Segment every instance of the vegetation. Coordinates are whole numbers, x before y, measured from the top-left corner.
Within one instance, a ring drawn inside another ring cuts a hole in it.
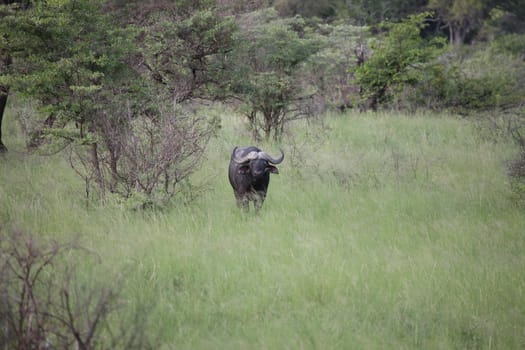
[[[468,0],[361,1],[231,0],[173,1],[69,0],[0,0],[0,348],[31,349],[239,348],[523,348],[525,311],[522,295],[525,262],[522,257],[525,195],[525,18],[520,1]],[[227,166],[233,146],[255,144],[266,150],[284,149],[286,158],[273,182],[263,211],[253,215],[239,212],[227,181]]]
[[[367,106],[375,111],[379,104],[383,104],[389,101],[391,97],[405,87],[416,84],[421,81],[427,70],[432,70],[434,66],[424,65],[431,62],[439,55],[443,44],[440,38],[429,41],[423,39],[420,35],[425,26],[424,20],[429,14],[423,13],[416,16],[412,16],[407,20],[399,24],[392,25],[387,36],[378,47],[373,47],[374,54],[356,69],[356,79],[368,101]]]
[[[230,21],[219,22],[212,13],[196,9],[180,23],[159,21],[140,30],[132,26],[117,27],[102,6],[102,2],[81,1],[39,2],[25,10],[7,7],[3,25],[6,34],[5,47],[12,61],[1,83],[23,96],[37,101],[42,122],[38,122],[38,116],[31,118],[29,147],[36,148],[45,145],[53,151],[65,149],[71,156],[71,165],[85,181],[86,195],[104,199],[107,192],[119,194],[126,199],[133,195],[145,196],[144,204],[167,201],[176,194],[180,185],[194,169],[199,160],[208,138],[214,128],[213,122],[192,116],[186,116],[171,101],[182,102],[197,95],[201,87],[211,75],[202,73],[208,68],[206,58],[225,49],[230,36]],[[186,54],[181,65],[165,63]],[[194,37],[188,28],[199,27],[201,37]],[[153,34],[159,31],[157,26],[161,26],[165,42]],[[134,43],[141,36],[143,43],[143,50]],[[219,37],[224,39],[215,45]]]
[[[127,323],[122,322],[119,329],[115,329],[108,323],[109,315],[119,309],[118,293],[116,289],[81,283],[76,271],[69,266],[64,269],[56,265],[60,256],[74,251],[78,253],[82,249],[73,243],[63,244],[53,241],[45,245],[37,241],[36,236],[14,229],[12,232],[1,232],[0,255],[1,259],[0,272],[0,294],[2,298],[0,320],[3,326],[0,341],[3,347],[12,349],[73,348],[84,349],[105,348],[110,349],[116,347],[142,349],[150,347],[144,340],[145,328],[137,322],[141,317]]]
[[[265,139],[281,140],[285,125],[291,121],[311,114],[307,109],[301,108],[301,102],[310,98],[297,81],[298,77],[297,73],[301,64],[305,61],[320,48],[320,42],[311,38],[301,37],[300,33],[304,30],[305,24],[303,20],[275,20],[276,13],[271,10],[258,14],[254,19],[251,15],[244,18],[237,40],[240,44],[233,53],[231,69],[231,91],[235,97],[242,101],[244,113],[247,117],[255,140],[261,140],[261,130]]]
[[[524,288],[523,228],[525,219],[507,182],[503,162],[513,158],[519,149],[507,139],[486,137],[491,129],[479,128],[466,120],[445,115],[361,114],[327,115],[323,130],[302,121],[295,130],[296,145],[287,145],[280,175],[274,177],[264,209],[259,215],[243,216],[237,209],[226,175],[231,145],[249,143],[250,136],[236,115],[222,114],[223,125],[217,137],[212,139],[202,167],[194,176],[194,181],[205,181],[207,190],[189,204],[158,211],[133,212],[112,201],[103,206],[86,208],[81,198],[82,182],[70,171],[66,160],[58,155],[45,158],[14,152],[24,145],[16,123],[8,114],[8,142],[13,146],[3,161],[10,165],[0,171],[0,218],[3,233],[17,227],[35,233],[35,239],[70,241],[72,234],[78,234],[80,245],[98,254],[98,265],[89,256],[71,255],[77,267],[75,276],[81,280],[97,278],[118,291],[121,305],[131,307],[141,303],[146,306],[146,334],[165,348],[282,348],[293,347],[316,348],[373,348],[394,346],[409,348],[516,348],[525,341],[521,325],[525,312],[525,304],[519,290]],[[118,284],[112,280],[125,271]]]

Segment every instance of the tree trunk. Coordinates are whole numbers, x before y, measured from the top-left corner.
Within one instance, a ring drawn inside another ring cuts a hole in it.
[[[265,110],[264,112],[263,110],[264,124],[263,129],[264,133],[265,141],[268,142],[270,138],[272,129],[273,127],[272,112],[267,110]]]
[[[92,167],[94,172],[95,180],[99,188],[100,197],[103,198],[105,194],[105,188],[104,181],[102,173],[100,166],[100,162],[98,154],[98,146],[96,142],[91,145],[91,155]]]
[[[257,123],[257,112],[253,110],[246,114],[249,121],[252,134],[252,137],[254,141],[259,142],[260,140],[260,136]]]
[[[1,86],[0,87],[0,153],[8,152],[7,151],[7,147],[3,144],[2,139],[2,124],[4,112],[7,102],[8,95],[8,91],[7,87]]]

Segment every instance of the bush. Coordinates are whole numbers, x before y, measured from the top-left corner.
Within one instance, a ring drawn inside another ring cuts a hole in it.
[[[467,112],[479,110],[484,110],[500,106],[503,103],[502,98],[505,94],[505,90],[508,86],[503,78],[493,78],[485,76],[477,77],[469,77],[464,74],[456,67],[452,67],[449,71],[447,76],[444,94],[444,103],[446,107],[450,107],[459,112]]]
[[[0,325],[0,348],[5,349],[69,349],[74,348],[83,350],[96,349],[143,349],[152,348],[145,339],[144,334],[145,329],[143,323],[124,324],[124,319],[119,320],[122,324],[112,323],[119,327],[112,327],[108,320],[120,307],[119,296],[120,290],[101,285],[88,286],[84,284],[79,285],[75,277],[75,271],[61,259],[71,251],[85,251],[75,243],[62,244],[55,241],[44,243],[38,240],[35,235],[16,230],[9,233],[0,232]]]
[[[490,49],[493,54],[506,53],[513,55],[519,58],[525,59],[525,34],[509,34],[507,35],[499,36],[488,45]]]
[[[101,110],[92,134],[87,134],[81,142],[70,143],[68,148],[71,165],[85,181],[87,195],[96,194],[102,199],[108,192],[118,195],[122,199],[128,200],[133,196],[137,197],[132,201],[137,207],[163,207],[177,194],[185,189],[184,183],[188,181],[188,177],[197,169],[209,139],[215,131],[217,124],[215,119],[208,120],[186,111],[181,107],[173,106],[168,98],[156,97],[147,105],[137,106],[135,110],[130,107],[131,100],[115,101],[112,107]]]
[[[518,107],[522,102],[525,91],[525,64],[521,57],[512,49],[503,49],[509,43],[505,40],[489,44],[481,44],[463,49],[451,48],[437,60],[436,64],[427,67],[419,77],[415,84],[406,85],[400,93],[395,96],[395,101],[398,105],[408,109],[429,108],[440,110],[446,109],[461,114],[469,114],[501,108],[506,109]]]
[[[388,32],[383,40],[377,41],[372,48],[372,55],[360,66],[355,69],[357,82],[361,87],[362,94],[368,108],[375,110],[381,105],[385,105],[391,102],[398,93],[402,91],[405,86],[416,86],[427,69],[433,64],[433,60],[443,50],[444,42],[443,38],[435,38],[428,40],[421,37],[421,32],[427,25],[424,20],[429,14],[424,13],[411,16],[401,23],[392,23],[387,25]]]

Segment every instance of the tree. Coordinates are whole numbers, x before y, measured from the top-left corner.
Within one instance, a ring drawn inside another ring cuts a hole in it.
[[[129,31],[119,29],[112,26],[111,18],[103,13],[102,1],[64,0],[53,2],[37,2],[25,11],[9,15],[4,18],[4,27],[9,38],[5,48],[14,61],[9,70],[1,78],[3,82],[22,95],[38,101],[40,112],[46,116],[42,125],[35,130],[29,143],[30,147],[37,147],[47,139],[60,139],[66,142],[80,142],[90,148],[92,165],[98,175],[100,169],[97,140],[90,136],[97,130],[97,112],[100,108],[98,97],[102,91],[107,91],[121,84],[128,71],[125,61],[130,49]],[[101,177],[97,175],[97,180],[102,187]]]
[[[13,62],[7,73],[1,76],[2,81],[22,95],[36,99],[40,105],[40,109],[47,117],[45,126],[49,128],[63,128],[72,122],[78,127],[76,136],[82,137],[90,126],[92,112],[96,107],[96,101],[92,98],[104,87],[117,80],[125,68],[124,59],[127,54],[127,47],[121,43],[128,42],[125,32],[111,27],[110,17],[103,15],[100,1],[66,1],[49,2],[37,2],[27,11],[6,16],[3,22],[9,39],[6,45],[6,50],[12,58]],[[37,133],[34,137],[42,137],[43,133]]]
[[[2,141],[2,124],[5,108],[7,104],[8,92],[8,87],[6,86],[0,86],[0,153],[2,153],[7,152],[7,148]]]
[[[370,38],[369,28],[364,26],[355,26],[344,23],[320,24],[317,30],[323,43],[322,49],[311,56],[300,69],[301,80],[313,84],[318,92],[318,104],[323,107],[334,108],[341,110],[355,106],[360,97],[359,88],[355,83],[353,72],[354,68],[363,63],[368,55],[368,42]]]
[[[482,21],[488,14],[490,7],[486,0],[429,0],[428,8],[435,10],[439,22],[443,24],[442,28],[448,32],[449,42],[454,45],[462,44],[478,30],[482,26]]]
[[[296,74],[303,63],[314,53],[320,49],[320,42],[309,38],[304,35],[304,21],[299,18],[287,20],[278,20],[274,11],[269,10],[250,14],[242,19],[236,41],[239,45],[229,54],[230,63],[229,67],[231,76],[230,85],[230,90],[234,97],[243,103],[242,109],[249,122],[252,133],[255,139],[261,139],[261,130],[266,140],[272,138],[278,141],[283,134],[285,124],[294,119],[305,116],[305,111],[299,108],[301,103],[308,98],[308,94],[301,90]]]
[[[337,10],[337,6],[338,0],[327,0],[323,1],[315,0],[276,0],[275,6],[282,16],[286,16],[288,17],[298,15],[305,17],[315,17],[326,18],[335,17]]]
[[[354,1],[343,1],[343,5],[339,6],[339,11],[343,12],[357,24],[360,25],[374,25],[386,21],[397,21],[411,14],[418,13],[424,9],[428,1],[429,0],[395,0],[391,1],[385,0],[356,0]]]
[[[220,56],[230,39],[230,33],[234,28],[230,19],[223,20],[206,8],[208,1],[197,2],[177,1],[158,2],[145,12],[135,13],[132,4],[107,3],[102,0],[62,0],[50,2],[36,2],[32,7],[20,14],[9,14],[1,24],[10,38],[3,46],[13,60],[12,66],[0,76],[0,82],[23,96],[38,101],[40,115],[44,118],[35,129],[29,142],[31,148],[56,146],[55,151],[68,148],[72,165],[85,181],[87,195],[96,193],[101,199],[109,192],[128,198],[136,193],[145,196],[147,203],[160,192],[168,199],[172,197],[178,187],[196,167],[214,125],[203,118],[195,118],[181,111],[180,103],[208,95],[204,91],[212,82],[220,81],[214,73],[220,74],[220,61],[213,56]],[[125,18],[132,22],[141,26],[128,24]]]
[[[217,99],[221,97],[225,82],[224,72],[225,68],[223,59],[227,53],[231,51],[234,43],[233,35],[237,29],[233,18],[221,16],[212,9],[199,9],[183,16],[178,12],[162,14],[163,18],[144,28],[144,38],[141,54],[142,58],[137,68],[143,71],[157,83],[166,87],[170,92],[175,102],[179,103],[197,98]]]
[[[384,39],[377,42],[373,49],[373,54],[365,63],[355,69],[357,82],[361,85],[364,97],[368,99],[368,107],[374,110],[378,108],[378,105],[389,101],[395,91],[401,88],[406,84],[417,84],[419,74],[426,68],[425,64],[433,60],[443,50],[444,44],[442,38],[435,38],[428,40],[421,37],[420,32],[426,26],[425,19],[429,14],[424,13],[413,15],[401,23],[386,25],[389,30]]]
[[[3,33],[0,37],[0,75],[4,74],[8,69],[12,62],[11,56],[6,48],[6,45],[9,39],[7,29],[0,24],[0,33]],[[17,11],[25,9],[29,6],[29,0],[23,0],[17,1],[15,0],[2,0],[0,3],[0,23],[3,23],[2,18],[11,15]],[[9,91],[9,86],[4,83],[0,83],[0,153],[7,152],[7,148],[2,141],[2,126],[3,118],[7,102]]]
[[[131,205],[143,207],[163,205],[176,194],[191,187],[187,185],[189,175],[197,168],[208,141],[217,126],[216,119],[195,114],[201,101],[223,99],[222,87],[227,81],[224,77],[224,57],[233,45],[232,34],[236,29],[233,18],[220,16],[216,11],[208,8],[210,1],[169,1],[152,4],[134,3],[118,10],[122,23],[130,21],[140,28],[136,37],[138,49],[128,61],[129,65],[138,76],[133,79],[141,84],[136,89],[120,91],[112,96],[105,95],[101,100],[104,106],[98,113],[105,116],[100,119],[98,134],[103,143],[99,150],[100,158],[104,160],[99,173],[108,190],[130,200]],[[98,176],[89,165],[89,156],[77,147],[75,167],[85,180],[87,189],[89,183]]]
[[[525,3],[521,0],[488,0],[488,2],[491,6],[515,15],[520,21],[525,22]]]

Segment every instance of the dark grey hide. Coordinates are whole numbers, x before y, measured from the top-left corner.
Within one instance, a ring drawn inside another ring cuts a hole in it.
[[[276,174],[280,173],[275,165],[280,164],[284,158],[284,154],[282,150],[280,158],[273,158],[258,148],[253,146],[247,147],[235,147],[232,153],[229,168],[229,180],[234,192],[238,206],[246,211],[249,211],[249,202],[253,200],[255,209],[259,210],[262,206],[266,196],[270,178],[270,173]]]

